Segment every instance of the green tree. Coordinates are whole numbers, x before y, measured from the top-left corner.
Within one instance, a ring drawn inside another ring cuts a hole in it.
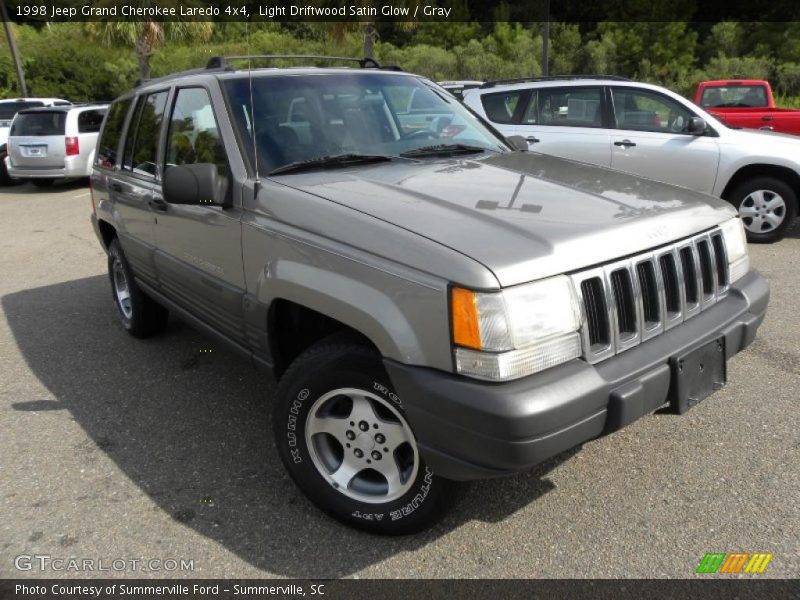
[[[584,47],[582,37],[577,24],[552,23],[550,32],[551,40],[550,62],[552,75],[564,74],[578,74],[582,69]]]
[[[741,23],[737,22],[723,21],[713,25],[709,35],[704,41],[702,45],[703,54],[706,61],[716,56],[739,57],[742,52],[744,37],[744,31]]]
[[[210,22],[192,22],[114,21],[112,22],[91,22],[86,24],[86,29],[90,36],[107,46],[123,45],[133,48],[138,62],[140,78],[145,79],[150,77],[150,62],[153,55],[167,40],[175,40],[196,42],[201,41],[207,41],[211,35],[214,25]],[[152,5],[153,2],[144,1],[135,4]]]

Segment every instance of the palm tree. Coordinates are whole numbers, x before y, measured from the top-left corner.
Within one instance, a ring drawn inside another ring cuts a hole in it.
[[[376,21],[370,20],[360,20],[358,21],[337,21],[326,25],[331,37],[336,44],[340,44],[349,33],[359,31],[363,36],[363,58],[374,58],[374,45],[379,36]],[[409,31],[414,30],[417,26],[417,22],[413,21],[395,22],[395,26],[402,30]],[[373,0],[355,0],[355,5],[364,8],[378,8],[378,3]],[[392,5],[396,7],[413,6],[409,0],[393,0]]]
[[[208,41],[213,29],[213,22],[168,22],[146,21],[129,22],[121,21],[105,21],[86,23],[87,32],[96,39],[107,45],[119,45],[132,46],[137,56],[141,79],[150,79],[150,59],[155,52],[166,40],[197,41]],[[132,3],[138,6],[149,7],[157,5],[162,7],[171,6],[175,2],[165,1],[142,0]]]

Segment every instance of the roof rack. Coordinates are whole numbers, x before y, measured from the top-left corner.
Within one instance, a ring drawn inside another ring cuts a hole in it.
[[[140,79],[135,82],[134,87],[139,87],[145,84],[170,80],[177,77],[207,73],[217,71],[231,71],[235,70],[229,61],[250,60],[320,60],[354,62],[358,64],[360,68],[364,68],[397,71],[403,71],[399,66],[389,65],[382,65],[372,58],[363,58],[314,55],[235,55],[233,56],[215,56],[210,58],[205,67],[195,68],[174,73],[159,78]]]
[[[499,85],[519,83],[555,81],[568,80],[579,80],[583,79],[598,80],[627,81],[632,81],[628,78],[614,75],[560,75],[558,76],[550,76],[528,77],[489,81],[480,86],[482,88],[490,88]]]
[[[233,70],[233,68],[229,63],[234,60],[319,60],[334,61],[353,62],[358,64],[360,68],[368,68],[401,71],[402,69],[396,66],[382,66],[375,60],[371,58],[364,58],[333,56],[311,55],[239,55],[235,56],[216,56],[211,58],[206,65],[206,70]]]

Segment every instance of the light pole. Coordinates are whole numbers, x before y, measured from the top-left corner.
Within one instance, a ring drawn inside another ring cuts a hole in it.
[[[0,0],[0,16],[2,17],[4,29],[6,35],[11,56],[15,66],[19,83],[21,94],[23,97],[27,97],[28,93],[23,71],[15,41],[11,28],[7,11],[4,1]]]
[[[549,76],[549,49],[550,27],[550,0],[545,0],[545,19],[543,25],[543,37],[542,60],[542,76]]]

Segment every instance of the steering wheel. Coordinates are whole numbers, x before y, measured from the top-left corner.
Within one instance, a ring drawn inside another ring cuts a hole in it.
[[[684,131],[688,123],[688,119],[687,119],[681,114],[677,112],[672,112],[669,116],[669,129],[673,132],[679,133]]]
[[[409,140],[424,139],[439,139],[439,136],[435,133],[431,131],[426,129],[417,131],[407,134],[403,135],[401,139]]]

